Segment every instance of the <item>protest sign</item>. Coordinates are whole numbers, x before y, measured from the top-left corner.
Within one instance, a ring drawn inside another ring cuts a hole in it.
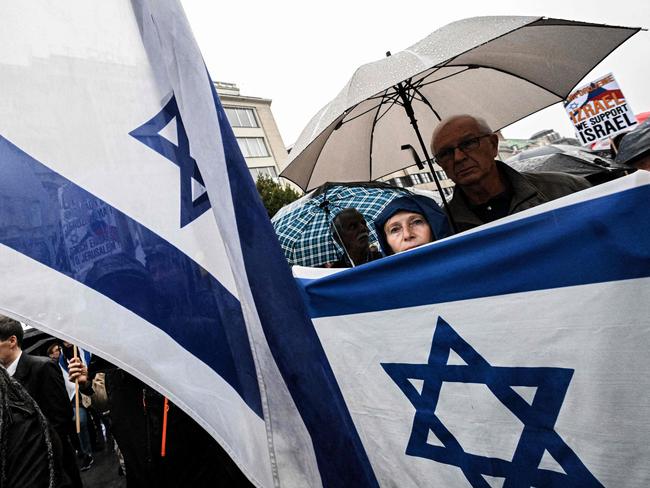
[[[637,123],[634,114],[624,96],[613,75],[610,73],[585,86],[580,87],[569,95],[563,104],[573,124],[577,137],[584,146],[600,140],[608,139],[619,133],[627,131],[634,127]]]

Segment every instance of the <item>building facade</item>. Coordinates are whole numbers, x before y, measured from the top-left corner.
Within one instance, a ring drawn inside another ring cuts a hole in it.
[[[271,110],[271,100],[262,98],[242,95],[236,84],[216,81],[214,84],[239,145],[254,180],[261,176],[265,176],[277,179],[280,172],[287,165],[288,155]]]

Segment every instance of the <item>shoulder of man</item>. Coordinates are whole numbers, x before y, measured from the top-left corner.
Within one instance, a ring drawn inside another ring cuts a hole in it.
[[[42,356],[35,356],[27,354],[23,352],[20,359],[18,368],[22,367],[34,374],[40,374],[44,371],[57,371],[59,366],[50,359]]]
[[[578,176],[557,172],[546,172],[532,173],[524,172],[520,174],[547,196],[551,198],[558,198],[590,187],[591,185],[585,178]]]

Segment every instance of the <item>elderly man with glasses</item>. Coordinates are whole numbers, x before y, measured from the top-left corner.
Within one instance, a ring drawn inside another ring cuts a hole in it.
[[[456,185],[449,207],[459,231],[464,231],[589,187],[589,183],[583,178],[561,173],[520,173],[498,160],[498,138],[484,120],[468,115],[458,115],[442,120],[437,126],[432,136],[431,147],[437,162]]]

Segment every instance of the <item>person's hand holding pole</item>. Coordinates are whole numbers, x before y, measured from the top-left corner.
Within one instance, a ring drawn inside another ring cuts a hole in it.
[[[78,383],[83,389],[88,381],[88,371],[86,365],[84,365],[80,358],[76,357],[68,361],[68,367],[69,381]]]

